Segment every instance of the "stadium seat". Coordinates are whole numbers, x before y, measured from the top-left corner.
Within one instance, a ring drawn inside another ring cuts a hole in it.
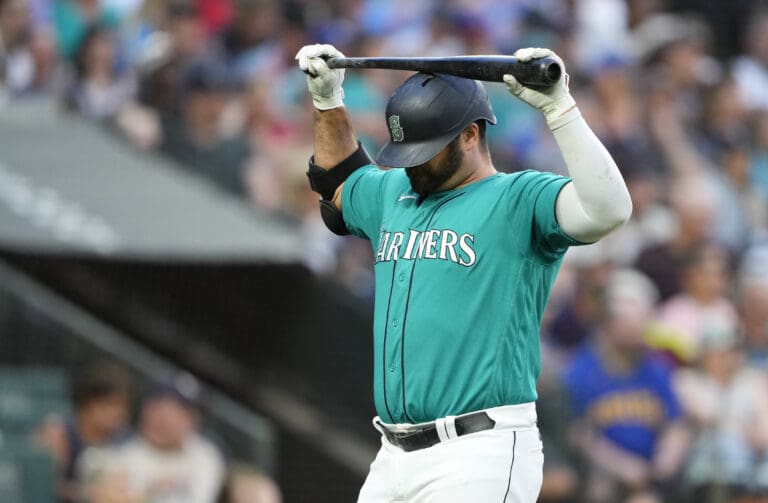
[[[69,374],[65,369],[57,367],[41,366],[0,366],[0,394],[11,393],[26,393],[38,396],[51,396],[68,398],[71,390],[71,382]]]
[[[54,462],[48,453],[23,440],[6,438],[0,445],[0,494],[3,502],[26,503],[51,503],[56,501],[55,488],[56,479]]]
[[[70,383],[68,374],[63,369],[44,367],[0,367],[0,431],[17,435],[21,435],[29,433],[49,415],[54,414],[65,418],[71,413],[70,396]]]

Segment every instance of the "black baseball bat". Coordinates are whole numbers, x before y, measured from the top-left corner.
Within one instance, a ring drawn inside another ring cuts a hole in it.
[[[516,57],[500,55],[491,55],[479,56],[468,55],[448,57],[366,57],[342,58],[328,58],[327,63],[330,68],[373,68],[403,70],[446,74],[483,81],[502,82],[504,74],[512,74],[519,82],[528,87],[539,89],[550,87],[560,79],[562,69],[557,61],[549,57],[535,59],[525,62],[518,61]]]

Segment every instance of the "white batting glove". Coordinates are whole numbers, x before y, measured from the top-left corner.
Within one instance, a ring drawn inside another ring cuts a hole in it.
[[[513,56],[522,62],[543,57],[551,57],[559,63],[562,70],[562,74],[558,82],[545,90],[536,90],[526,87],[518,81],[513,75],[505,74],[503,79],[512,94],[521,100],[534,107],[541,110],[550,129],[554,130],[565,125],[580,116],[574,100],[570,94],[568,86],[569,78],[562,60],[559,56],[549,49],[541,48],[524,48],[516,51]]]
[[[344,78],[344,69],[330,69],[325,61],[329,57],[345,57],[338,49],[328,44],[305,45],[300,49],[295,58],[298,62],[299,68],[307,74],[307,85],[312,96],[315,109],[326,110],[343,106],[344,92],[342,86]]]

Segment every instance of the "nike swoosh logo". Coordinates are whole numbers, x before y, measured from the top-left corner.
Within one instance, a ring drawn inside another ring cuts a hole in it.
[[[419,196],[413,195],[404,194],[399,196],[398,201],[399,202],[406,199],[414,199],[414,200],[418,198],[418,197]]]

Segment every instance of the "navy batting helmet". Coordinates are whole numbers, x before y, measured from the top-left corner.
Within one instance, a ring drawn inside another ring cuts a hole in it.
[[[418,73],[406,80],[391,96],[386,106],[386,118],[391,140],[379,151],[376,161],[379,165],[402,168],[417,166],[430,160],[455,138],[466,126],[479,119],[484,119],[492,124],[496,124],[496,118],[487,97],[485,89],[481,83],[474,80],[439,74]]]

